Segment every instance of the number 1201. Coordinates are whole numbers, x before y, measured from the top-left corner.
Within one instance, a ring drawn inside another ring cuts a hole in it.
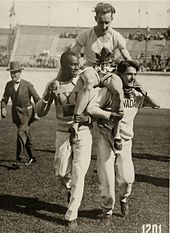
[[[142,227],[142,233],[161,233],[161,224],[157,225],[159,224],[143,224]]]

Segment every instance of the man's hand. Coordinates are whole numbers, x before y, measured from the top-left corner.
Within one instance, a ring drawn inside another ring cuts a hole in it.
[[[51,92],[54,93],[58,90],[59,86],[59,81],[57,80],[55,80],[51,82],[49,86]]]
[[[89,115],[79,114],[80,115],[75,115],[74,118],[75,122],[78,123],[90,123],[91,121],[91,117]]]
[[[6,118],[7,113],[5,108],[2,108],[1,113],[2,118]]]
[[[53,96],[56,92],[59,87],[59,82],[56,80],[54,80],[48,84],[47,91],[46,95],[44,96],[44,100],[47,101],[52,97],[53,97]]]
[[[113,112],[111,112],[110,119],[111,120],[121,120],[123,118],[124,114],[124,112],[123,111],[119,111],[119,113]]]
[[[135,90],[139,92],[140,92],[144,97],[147,93],[142,86],[141,83],[140,83],[136,81],[135,81],[133,86]]]

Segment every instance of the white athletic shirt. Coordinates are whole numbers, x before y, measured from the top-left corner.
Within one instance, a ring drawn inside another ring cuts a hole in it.
[[[134,119],[138,111],[138,109],[147,104],[145,102],[145,97],[140,93],[136,91],[135,90],[133,98],[128,98],[124,96],[123,102],[124,104],[124,116],[122,120],[121,121],[121,130],[120,128],[121,137],[127,140],[133,138],[134,133],[133,130],[133,125]],[[88,107],[92,109],[95,105],[107,111],[111,111],[111,106],[113,110],[116,99],[114,102],[114,97],[111,92],[109,92],[107,88],[103,87],[105,88],[96,88],[92,91],[91,96],[91,102],[90,102]],[[111,128],[113,127],[114,123],[109,120],[103,119],[102,121],[108,124]],[[106,114],[106,118],[108,118],[108,114]]]
[[[80,86],[78,81],[79,77],[75,77],[77,78],[73,78],[71,81],[65,82],[60,82],[59,81],[60,85],[58,89],[55,94],[54,101],[56,112],[56,130],[66,132],[68,132],[69,129],[73,123],[73,118],[75,105],[77,97],[79,91],[81,86]],[[83,125],[79,127],[79,130],[83,130],[88,128],[90,127]],[[48,83],[47,86],[43,96],[45,96],[46,91],[48,86]],[[89,125],[91,128],[92,126],[91,124],[91,126]]]
[[[104,47],[112,51],[114,55],[115,50],[118,49],[120,50],[126,48],[126,42],[122,35],[114,29],[110,28],[107,34],[107,42],[103,42],[103,36],[102,36],[98,38],[93,27],[93,28],[88,29],[80,33],[76,39],[77,43],[82,47],[84,47],[84,51],[86,62],[86,66],[90,66],[94,63],[96,62],[96,58],[95,53],[96,53],[100,54],[101,51],[103,47]]]

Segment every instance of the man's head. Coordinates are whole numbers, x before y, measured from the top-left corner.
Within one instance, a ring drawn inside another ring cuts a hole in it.
[[[10,67],[6,70],[10,71],[10,74],[13,82],[15,82],[19,80],[21,76],[21,73],[23,69],[18,61],[11,61],[10,63]]]
[[[106,34],[110,27],[111,27],[111,23],[113,19],[115,12],[116,14],[115,8],[111,5],[110,4],[101,2],[96,5],[95,10],[96,15],[95,16],[95,20],[97,24],[96,29],[97,27],[98,32],[102,35]]]
[[[61,55],[60,62],[62,70],[65,74],[66,75],[70,77],[71,78],[73,78],[77,76],[79,65],[78,59],[75,53],[71,51],[67,51],[65,52]]]
[[[136,79],[136,75],[139,69],[139,68],[138,64],[133,61],[128,60],[126,61],[121,61],[118,65],[117,70],[122,80],[124,88],[132,88],[134,85],[134,83]]]

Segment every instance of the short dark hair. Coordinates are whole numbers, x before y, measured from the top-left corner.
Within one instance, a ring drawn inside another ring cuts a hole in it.
[[[133,61],[129,60],[124,60],[120,62],[117,67],[117,70],[119,74],[123,74],[127,69],[129,67],[134,67],[138,73],[139,69],[139,67],[137,63]]]
[[[111,13],[112,15],[116,13],[116,10],[115,9],[111,4],[102,2],[100,3],[98,3],[95,8],[94,10],[96,14],[96,16],[101,13],[102,14]]]
[[[64,65],[68,56],[76,56],[76,55],[73,51],[69,50],[68,50],[63,53],[62,54],[60,58],[60,62],[61,66],[65,66]]]

